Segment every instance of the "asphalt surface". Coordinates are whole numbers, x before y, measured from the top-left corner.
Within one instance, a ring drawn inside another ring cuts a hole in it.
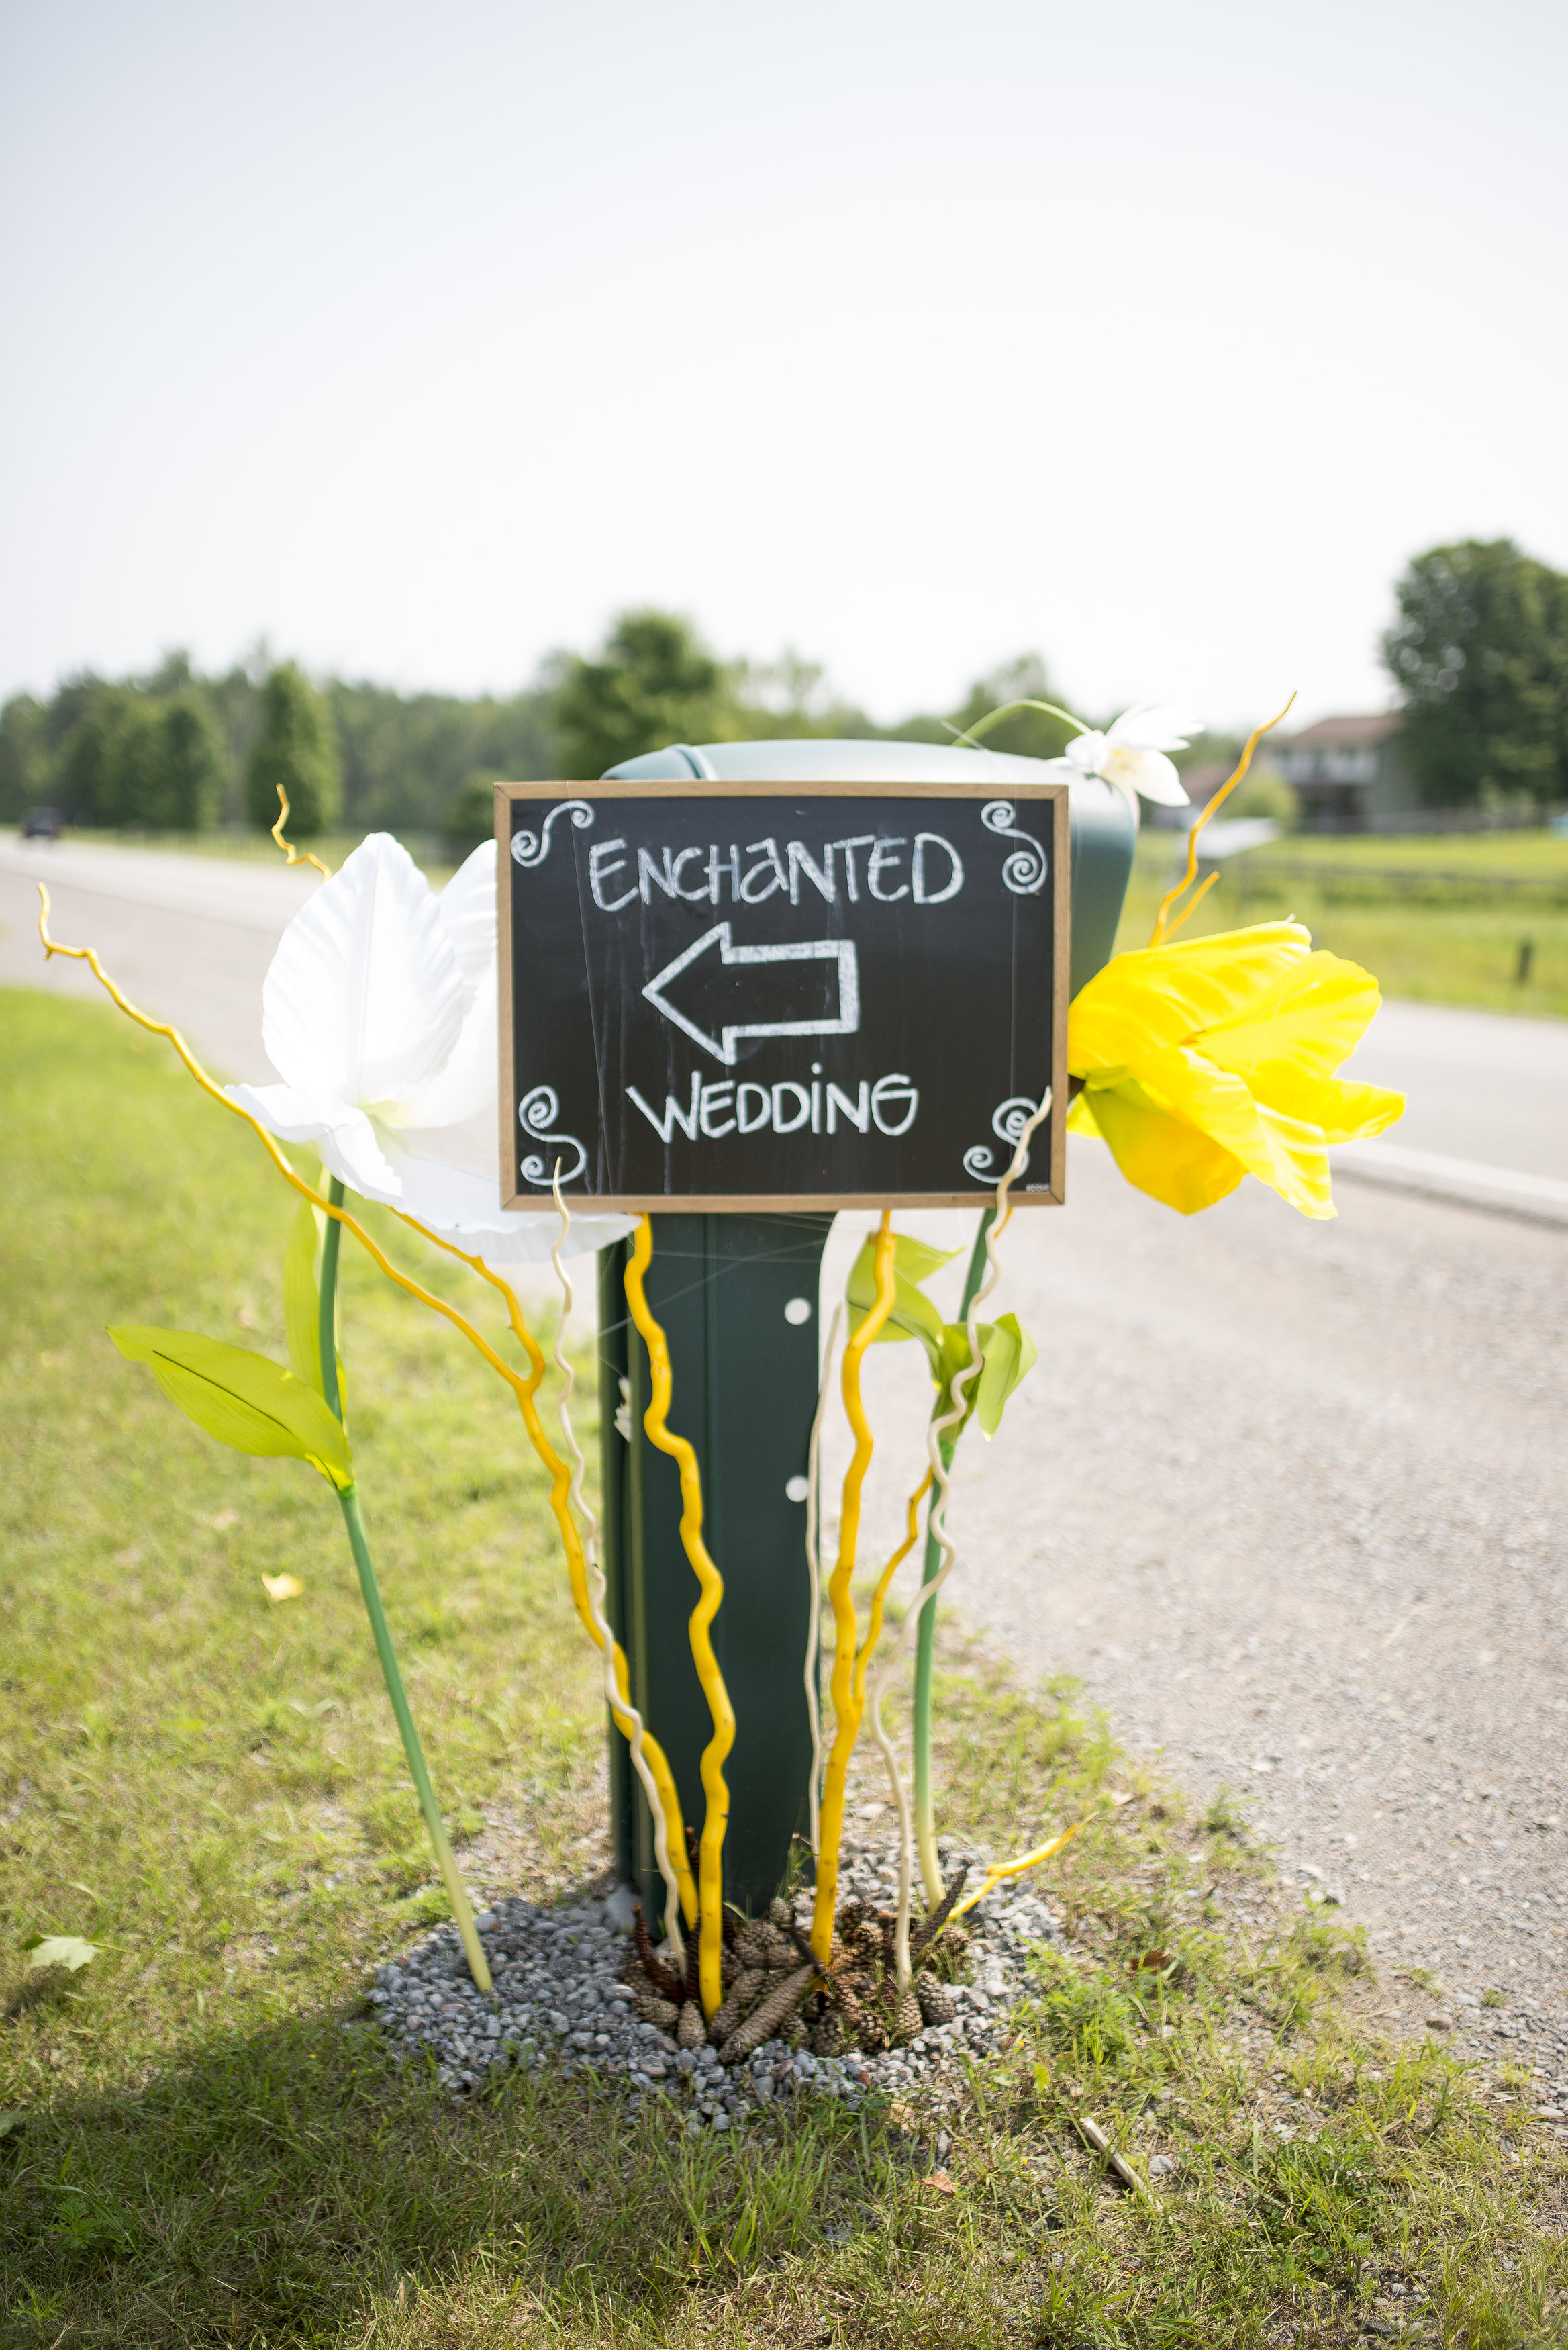
[[[1355,1066],[1411,1096],[1397,1138],[1411,1152],[1510,1170],[1548,1188],[1496,1213],[1386,1166],[1340,1180],[1338,1221],[1309,1224],[1253,1183],[1206,1215],[1184,1221],[1129,1190],[1095,1142],[1072,1145],[1067,1211],[1023,1209],[1004,1240],[1004,1292],[1042,1350],[994,1445],[968,1437],[955,1479],[956,1600],[1027,1675],[1073,1674],[1126,1741],[1204,1803],[1227,1787],[1302,1889],[1334,1895],[1382,1958],[1389,2008],[1413,2028],[1439,2012],[1479,2049],[1514,2040],[1551,2070],[1568,2043],[1568,1479],[1563,1445],[1568,1386],[1568,1220],[1551,1192],[1568,1177],[1568,1026],[1397,1003],[1385,1008]],[[27,851],[0,839],[0,983],[96,993],[83,966],[41,965],[29,875],[51,874],[57,937],[95,943],[130,993],[181,1025],[223,1073],[262,1077],[258,992],[275,936],[311,884],[270,868],[81,847]],[[925,1391],[914,1347],[875,1349],[867,1387],[879,1436],[865,1555],[895,1538],[902,1496],[920,1474]],[[844,1217],[830,1246],[825,1296],[835,1295],[867,1218]],[[971,1219],[939,1215],[908,1221],[933,1239],[965,1242]]]

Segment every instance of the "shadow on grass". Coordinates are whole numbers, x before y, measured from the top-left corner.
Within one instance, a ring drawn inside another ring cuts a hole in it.
[[[689,2135],[670,2116],[632,2118],[607,2093],[554,2075],[510,2075],[483,2097],[460,2106],[390,2059],[370,2027],[320,2016],[208,2047],[140,2092],[80,2098],[14,2119],[0,2144],[0,2344],[12,2345],[274,2345],[362,2339],[374,2309],[445,2291],[493,2306],[512,2294],[569,2335],[605,2340],[640,2332],[705,2280],[726,2282],[846,2227],[890,2178],[891,2158],[874,2122],[812,2099],[810,2110],[731,2137]]]

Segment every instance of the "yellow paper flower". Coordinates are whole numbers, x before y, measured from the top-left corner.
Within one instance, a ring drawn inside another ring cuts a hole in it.
[[[1355,1048],[1381,1001],[1376,980],[1358,966],[1312,947],[1308,931],[1288,920],[1124,953],[1116,957],[1078,993],[1069,1015],[1068,1067],[1084,1084],[1068,1117],[1071,1130],[1102,1134],[1129,1182],[1186,1214],[1224,1198],[1249,1171],[1310,1218],[1333,1217],[1327,1147],[1378,1134],[1403,1112],[1404,1097],[1376,1086],[1343,1082],[1334,1074]]]

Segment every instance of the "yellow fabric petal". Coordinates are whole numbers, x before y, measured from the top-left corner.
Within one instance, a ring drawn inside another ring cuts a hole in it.
[[[1127,1066],[1136,1070],[1147,1052],[1175,1045],[1226,1020],[1237,1019],[1262,1001],[1272,1004],[1285,976],[1310,955],[1310,935],[1299,923],[1256,924],[1238,931],[1116,955],[1080,992],[1069,1010],[1068,1066],[1075,1076]]]
[[[1318,1078],[1280,1063],[1262,1066],[1252,1077],[1252,1090],[1261,1107],[1309,1122],[1321,1129],[1328,1144],[1369,1139],[1383,1131],[1404,1113],[1405,1097],[1397,1092],[1367,1084],[1356,1084],[1331,1077]]]
[[[1269,1145],[1273,1163],[1273,1173],[1264,1178],[1286,1202],[1308,1217],[1320,1220],[1333,1218],[1337,1212],[1333,1201],[1328,1161],[1323,1129],[1317,1126],[1265,1107],[1260,1110],[1260,1128]]]
[[[1100,1131],[1087,1093],[1081,1093],[1071,1100],[1066,1123],[1067,1131],[1073,1133],[1100,1137]]]
[[[1093,1101],[1092,1118],[1107,1142],[1125,1178],[1137,1188],[1187,1215],[1207,1208],[1234,1190],[1246,1170],[1240,1160],[1195,1128],[1155,1105],[1135,1082],[1081,1095],[1073,1107]]]
[[[1320,1076],[1331,1076],[1356,1046],[1382,1001],[1376,980],[1360,966],[1320,950],[1282,972],[1273,1001],[1256,1000],[1241,1012],[1210,1024],[1204,1032],[1201,1046],[1209,1059],[1250,1079],[1255,1068],[1283,1062]]]
[[[1274,1154],[1262,1126],[1258,1108],[1244,1081],[1229,1072],[1219,1070],[1194,1046],[1182,1046],[1146,1056],[1136,1077],[1153,1105],[1200,1131],[1266,1182],[1274,1180]]]

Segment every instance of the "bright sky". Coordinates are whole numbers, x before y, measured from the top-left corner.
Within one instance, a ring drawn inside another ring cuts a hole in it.
[[[311,666],[410,686],[514,691],[550,647],[591,644],[620,606],[649,600],[691,611],[721,650],[768,658],[793,644],[881,718],[950,702],[986,667],[1035,647],[1080,708],[1181,698],[1220,725],[1258,717],[1299,686],[1302,716],[1386,704],[1375,648],[1403,561],[1445,536],[1508,535],[1568,566],[1562,121],[1568,13],[1546,0],[793,0],[791,4],[376,0],[62,0],[8,9],[0,43],[0,297],[9,333],[0,380],[0,691],[147,665],[175,643],[216,666],[262,635]]]

